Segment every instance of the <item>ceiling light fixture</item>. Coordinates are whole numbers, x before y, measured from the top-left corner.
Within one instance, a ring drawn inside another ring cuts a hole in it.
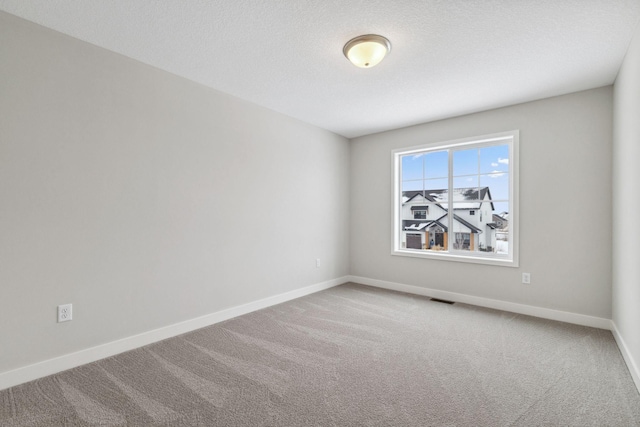
[[[382,61],[385,56],[391,49],[391,44],[388,39],[379,35],[369,34],[356,37],[347,42],[343,49],[344,56],[356,66],[363,68],[370,68]]]

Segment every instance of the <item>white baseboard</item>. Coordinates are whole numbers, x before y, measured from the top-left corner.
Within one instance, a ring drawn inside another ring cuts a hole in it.
[[[640,394],[640,370],[628,348],[624,340],[618,330],[616,324],[612,320],[612,332],[617,344],[629,370],[633,380]]]
[[[349,281],[349,277],[343,277],[312,285],[213,313],[111,342],[54,358],[6,372],[0,373],[0,390],[4,389],[108,357],[201,328],[248,313],[275,305],[339,285]]]
[[[376,287],[452,301],[521,314],[552,320],[609,330],[612,330],[612,324],[610,319],[596,317],[568,312],[509,302],[445,291],[432,289],[392,282],[356,276],[350,276],[350,281],[353,282]]]
[[[316,284],[231,308],[115,341],[54,358],[6,372],[0,373],[0,390],[40,378],[150,344],[204,327],[245,314],[298,298],[348,282],[353,282],[381,288],[464,303],[575,324],[611,330],[627,364],[636,385],[640,392],[640,371],[611,320],[602,318],[514,303],[439,290],[355,276],[347,276]]]

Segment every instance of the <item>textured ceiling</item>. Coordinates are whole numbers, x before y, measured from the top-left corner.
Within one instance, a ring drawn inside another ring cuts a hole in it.
[[[222,91],[348,137],[353,137],[493,108],[606,85],[613,83],[640,16],[640,0],[225,0],[0,0],[0,9],[7,12]],[[358,69],[342,56],[342,45],[354,36],[374,32],[391,39],[392,52],[376,69]]]

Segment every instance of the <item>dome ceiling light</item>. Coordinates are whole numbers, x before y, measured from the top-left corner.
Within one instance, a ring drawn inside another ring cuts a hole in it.
[[[362,68],[370,68],[381,62],[386,55],[391,49],[391,44],[388,39],[379,35],[370,34],[358,36],[352,39],[346,43],[343,49],[344,56],[356,66]]]

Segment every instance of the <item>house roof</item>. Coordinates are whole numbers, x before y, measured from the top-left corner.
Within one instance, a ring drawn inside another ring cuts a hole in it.
[[[453,190],[453,195],[452,200],[454,204],[454,210],[460,210],[479,209],[482,203],[486,198],[491,201],[491,210],[495,209],[493,203],[489,187],[474,188],[457,188]],[[404,203],[409,203],[416,197],[421,196],[428,200],[437,204],[444,209],[448,209],[449,193],[448,189],[436,189],[434,190],[420,190],[404,191],[402,194],[405,199]]]
[[[425,229],[432,221],[419,221],[403,220],[403,230],[408,231],[424,231]]]
[[[415,198],[418,196],[422,196],[429,201],[434,202],[435,204],[436,200],[435,199],[427,194],[426,194],[424,190],[418,190],[414,191],[405,191],[401,194],[407,199],[403,202],[407,203],[410,202]]]
[[[441,227],[446,231],[448,231],[448,227],[444,224],[442,220],[447,217],[448,214],[446,214],[435,220],[402,220],[402,226],[404,231],[424,231],[432,226],[437,225]],[[454,220],[460,223],[471,230],[474,233],[482,233],[482,230],[465,220],[459,216],[454,214]]]
[[[437,220],[426,220],[422,221],[410,220],[403,220],[402,225],[404,231],[424,231],[434,226],[440,226],[446,232],[448,231],[448,227],[442,223]]]

